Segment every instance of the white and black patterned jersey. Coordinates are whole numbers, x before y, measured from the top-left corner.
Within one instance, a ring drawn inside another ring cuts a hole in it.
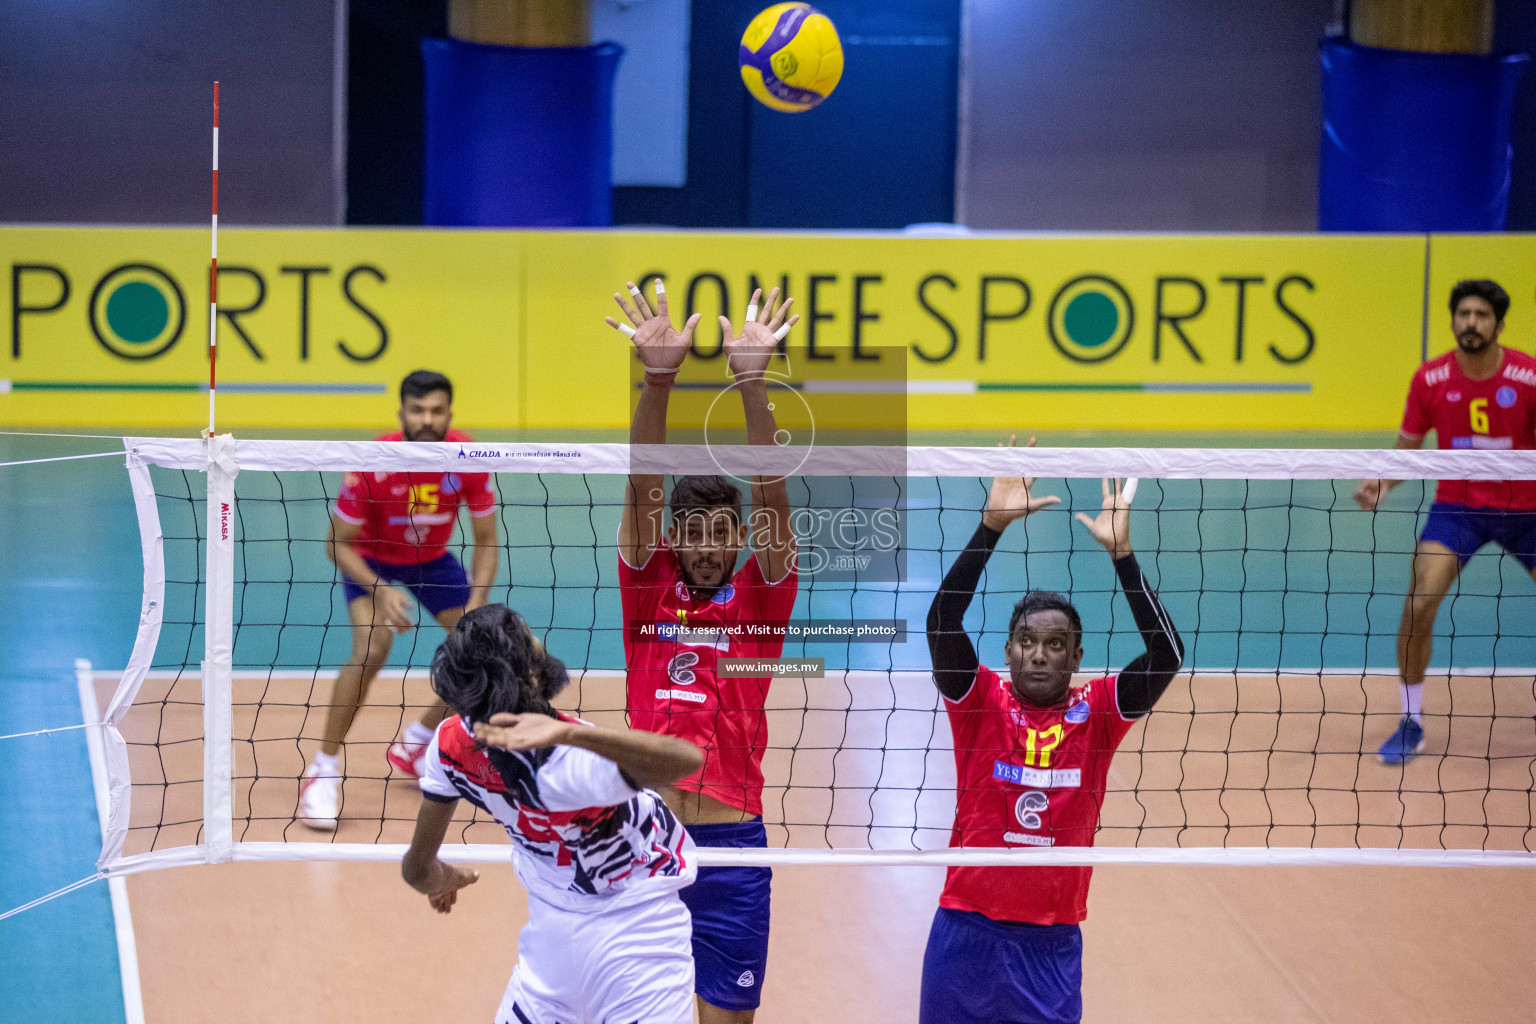
[[[613,761],[585,749],[565,745],[518,752],[480,749],[462,718],[451,716],[439,725],[427,753],[420,785],[426,798],[445,802],[465,798],[500,822],[511,836],[514,868],[529,894],[557,907],[578,912],[595,912],[671,892],[692,883],[697,873],[693,842],[658,793],[633,787]]]

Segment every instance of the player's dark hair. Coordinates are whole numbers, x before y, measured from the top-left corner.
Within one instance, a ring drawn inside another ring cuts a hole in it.
[[[1016,603],[1010,617],[1008,634],[1011,639],[1014,630],[1021,617],[1036,612],[1054,610],[1062,611],[1068,618],[1072,628],[1074,648],[1081,647],[1083,629],[1079,613],[1073,604],[1061,593],[1047,591],[1029,591]]]
[[[742,497],[739,489],[726,478],[718,475],[687,475],[677,479],[672,489],[670,500],[671,513],[674,523],[679,524],[688,516],[693,514],[708,515],[717,509],[724,508],[730,510],[739,525],[741,518]]]
[[[422,398],[436,391],[446,392],[450,405],[453,400],[453,387],[449,379],[441,373],[424,369],[412,372],[403,379],[400,386],[400,400],[402,405],[407,398]]]
[[[475,722],[487,721],[491,715],[503,712],[557,715],[549,702],[570,682],[565,665],[547,653],[518,614],[503,604],[490,604],[466,613],[434,654],[431,665],[431,681],[434,691],[458,714]]]
[[[1465,279],[1457,282],[1450,292],[1449,311],[1454,315],[1461,302],[1468,297],[1482,298],[1492,307],[1497,321],[1502,322],[1510,305],[1510,298],[1506,291],[1495,281],[1488,279]]]

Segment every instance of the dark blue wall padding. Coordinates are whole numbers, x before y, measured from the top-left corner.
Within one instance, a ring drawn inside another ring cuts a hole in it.
[[[1527,56],[1477,56],[1411,53],[1358,46],[1338,39],[1325,39],[1321,51],[1323,78],[1323,132],[1320,173],[1319,228],[1334,231],[1498,231],[1505,227],[1510,188],[1512,108]]]
[[[623,48],[610,42],[588,47],[538,48],[492,46],[449,39],[426,39],[421,43],[425,65],[425,224],[448,226],[605,226],[611,223],[612,102],[614,77]]]

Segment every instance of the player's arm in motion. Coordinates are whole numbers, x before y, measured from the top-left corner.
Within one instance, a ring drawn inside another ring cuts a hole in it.
[[[778,287],[774,287],[760,309],[761,289],[755,289],[749,301],[748,314],[757,314],[744,320],[740,334],[735,334],[727,316],[719,317],[728,362],[743,403],[748,445],[776,445],[777,424],[768,398],[766,373],[776,349],[776,331],[794,326],[800,316],[787,314],[794,298],[781,301]],[[753,549],[766,582],[773,584],[785,578],[796,550],[785,476],[779,475],[771,477],[753,476],[751,485],[752,497],[751,532]]]
[[[471,559],[471,593],[464,610],[468,612],[487,604],[499,566],[499,531],[495,514],[471,517],[472,554]]]
[[[499,750],[518,751],[565,745],[583,748],[613,761],[627,782],[637,790],[668,785],[698,770],[703,762],[702,752],[690,742],[673,737],[639,731],[579,725],[536,712],[523,714],[497,713],[487,722],[475,722],[475,737],[482,744]],[[443,863],[437,856],[457,807],[457,801],[423,800],[411,845],[402,862],[402,875],[407,883],[426,896],[434,909],[441,913],[449,913],[459,890],[477,881],[478,872]]]
[[[962,700],[973,683],[980,662],[962,622],[981,576],[1003,531],[1013,522],[1060,502],[1057,496],[1033,496],[1034,478],[995,477],[981,521],[967,546],[948,571],[929,610],[926,626],[936,686],[950,701]],[[1129,508],[1119,482],[1103,481],[1104,507],[1097,519],[1078,515],[1095,539],[1109,552],[1147,648],[1119,676],[1117,696],[1121,713],[1128,718],[1146,714],[1164,692],[1182,663],[1183,644],[1154,591],[1148,586],[1131,547],[1129,535]]]
[[[1130,506],[1124,495],[1122,482],[1105,479],[1102,483],[1103,500],[1101,513],[1095,518],[1079,513],[1076,517],[1111,556],[1121,586],[1145,645],[1145,650],[1120,672],[1117,678],[1117,701],[1121,715],[1126,718],[1135,718],[1147,714],[1166,690],[1182,664],[1184,649],[1182,641],[1166,610],[1142,573],[1130,542]]]
[[[663,281],[656,279],[657,302],[654,311],[635,282],[626,283],[634,307],[617,292],[613,297],[630,323],[624,326],[611,316],[605,319],[609,325],[632,336],[636,352],[646,370],[630,433],[630,445],[660,445],[666,443],[667,411],[670,388],[691,347],[693,333],[701,314],[690,316],[680,332],[672,327]],[[633,473],[628,477],[619,533],[620,554],[631,567],[645,565],[663,533],[665,498],[662,474]]]

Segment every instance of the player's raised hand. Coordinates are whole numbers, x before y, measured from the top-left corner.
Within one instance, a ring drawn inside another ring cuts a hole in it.
[[[798,315],[789,315],[789,309],[794,300],[790,297],[780,303],[780,289],[776,286],[770,290],[766,303],[760,305],[761,289],[755,289],[750,299],[741,331],[735,333],[729,319],[723,315],[719,317],[730,372],[737,377],[760,377],[764,374],[777,347],[778,340],[800,319]]]
[[[992,482],[986,507],[983,513],[983,521],[989,528],[1001,532],[1012,522],[1023,518],[1040,510],[1060,503],[1060,498],[1054,495],[1036,496],[1032,493],[1036,478],[1006,477],[995,477]],[[1008,447],[1015,447],[1017,435],[1010,432]],[[1036,443],[1035,437],[1030,437],[1027,447],[1034,447]]]
[[[508,713],[496,713],[486,722],[475,722],[474,727],[475,737],[482,745],[508,751],[526,750],[553,746],[562,742],[572,727],[569,723],[541,713],[513,714]]]
[[[1093,537],[1117,560],[1132,552],[1130,541],[1130,503],[1124,492],[1123,482],[1117,479],[1103,478],[1101,484],[1103,498],[1101,511],[1096,518],[1079,513],[1074,517],[1086,526]]]
[[[633,301],[633,306],[619,293],[614,293],[614,299],[630,323],[624,325],[611,316],[604,321],[616,330],[631,336],[639,358],[648,371],[660,374],[675,374],[684,361],[692,344],[692,334],[702,315],[696,313],[690,317],[680,331],[674,328],[670,319],[664,283],[658,277],[655,282],[657,301],[654,311],[639,287],[633,282],[627,282],[626,287]]]
[[[1380,479],[1362,480],[1352,496],[1363,511],[1374,511],[1390,489],[1387,481]]]
[[[427,896],[430,904],[438,913],[447,914],[456,902],[458,891],[478,881],[479,875],[477,871],[461,868],[438,861],[428,882]]]

